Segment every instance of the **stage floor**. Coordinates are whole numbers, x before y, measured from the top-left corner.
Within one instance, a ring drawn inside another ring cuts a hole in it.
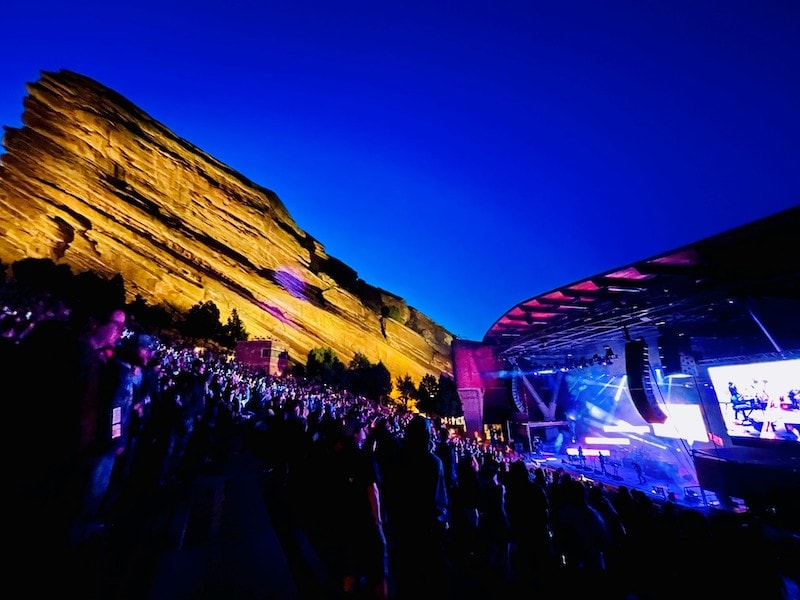
[[[733,498],[733,505],[723,506],[714,492],[704,490],[698,485],[689,485],[678,487],[673,480],[645,475],[642,482],[633,468],[625,466],[606,466],[605,473],[599,468],[596,460],[587,459],[583,465],[569,456],[544,453],[528,453],[523,457],[529,468],[543,467],[548,470],[554,470],[560,467],[576,478],[602,484],[615,492],[619,486],[640,490],[659,503],[669,500],[681,506],[702,509],[714,508],[738,512],[747,511],[742,500]]]

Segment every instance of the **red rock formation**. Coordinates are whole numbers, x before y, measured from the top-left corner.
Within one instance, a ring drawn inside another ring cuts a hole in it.
[[[277,348],[287,350],[292,360],[304,363],[310,348],[329,345],[346,365],[358,351],[374,362],[382,361],[394,377],[408,374],[418,383],[424,374],[452,373],[450,349],[452,335],[396,296],[362,282],[354,271],[326,253],[322,244],[299,228],[275,193],[256,184],[178,136],[117,93],[88,78],[70,71],[45,72],[37,82],[28,85],[21,129],[6,128],[0,165],[0,258],[6,264],[28,257],[45,258],[70,266],[74,274],[89,270],[108,277],[121,272],[130,298],[141,295],[145,301],[185,310],[199,302],[212,301],[219,307],[223,322],[235,307],[252,338],[272,338]],[[383,307],[390,307],[391,318],[380,319]]]

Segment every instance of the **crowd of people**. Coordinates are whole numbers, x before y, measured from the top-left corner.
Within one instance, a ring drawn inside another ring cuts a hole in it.
[[[498,597],[504,594],[557,593],[571,598],[592,594],[629,599],[741,595],[748,587],[761,598],[787,598],[780,549],[762,522],[714,519],[702,510],[659,501],[634,488],[589,482],[563,468],[532,465],[506,447],[483,441],[385,399],[369,399],[313,381],[277,376],[240,365],[227,356],[180,346],[162,335],[146,333],[117,305],[89,310],[48,298],[5,296],[0,334],[9,427],[15,427],[21,449],[6,452],[8,472],[15,486],[13,513],[25,526],[13,540],[14,554],[22,561],[64,565],[82,544],[131,510],[145,494],[190,480],[211,462],[223,460],[234,439],[260,459],[282,516],[302,531],[330,575],[337,598],[403,599],[432,594],[436,597]],[[732,565],[740,551],[759,564],[757,579],[739,580]]]

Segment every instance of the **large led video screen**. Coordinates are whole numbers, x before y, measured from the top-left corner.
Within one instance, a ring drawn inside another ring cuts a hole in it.
[[[751,442],[763,441],[765,445],[775,441],[792,441],[800,443],[800,359],[789,359],[760,362],[749,362],[720,366],[709,367],[708,372],[727,432],[733,442],[744,440]]]

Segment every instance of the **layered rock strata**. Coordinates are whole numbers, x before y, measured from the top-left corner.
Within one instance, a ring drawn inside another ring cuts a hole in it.
[[[382,361],[394,378],[408,374],[418,383],[424,374],[452,373],[451,334],[397,296],[361,281],[354,270],[326,253],[322,244],[298,227],[276,194],[254,183],[169,130],[119,94],[78,73],[61,71],[42,73],[39,80],[27,85],[22,128],[5,128],[5,154],[0,155],[0,260],[7,264],[26,257],[45,258],[70,266],[74,273],[90,270],[107,277],[121,273],[130,299],[139,294],[147,303],[185,310],[199,302],[212,301],[219,307],[223,322],[235,307],[252,338],[272,338],[277,348],[287,350],[292,361],[304,363],[310,349],[329,345],[346,364],[358,352],[375,362]]]

